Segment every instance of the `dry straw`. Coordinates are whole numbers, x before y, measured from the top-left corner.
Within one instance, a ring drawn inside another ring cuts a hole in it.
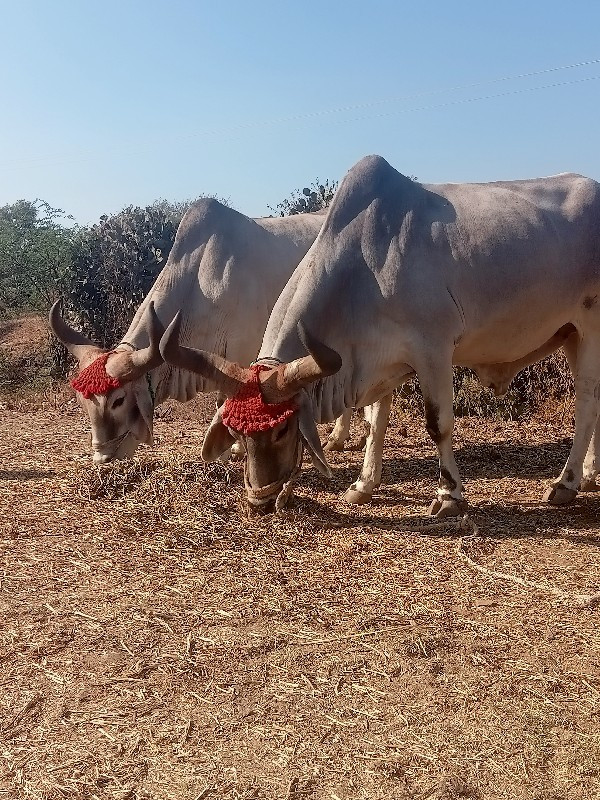
[[[335,477],[329,485],[305,462],[292,509],[279,515],[252,515],[245,504],[240,464],[202,464],[198,445],[213,408],[210,401],[162,412],[156,427],[158,445],[129,462],[96,469],[86,450],[87,423],[67,398],[47,398],[44,405],[0,409],[0,796],[41,800],[145,800],[365,798],[589,800],[600,792],[599,761],[600,644],[595,603],[600,562],[599,497],[582,496],[568,509],[547,508],[540,501],[545,482],[557,472],[568,451],[571,407],[564,404],[523,422],[467,417],[457,420],[456,453],[478,531],[431,522],[423,515],[436,485],[435,454],[419,420],[395,406],[387,438],[383,483],[370,506],[347,507],[340,495],[357,474],[362,452],[329,453]]]

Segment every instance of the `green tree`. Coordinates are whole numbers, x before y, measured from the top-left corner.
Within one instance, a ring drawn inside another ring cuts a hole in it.
[[[173,244],[179,220],[172,222],[170,212],[150,206],[144,209],[131,206],[115,215],[101,217],[99,223],[90,228],[81,230],[75,246],[71,265],[63,283],[62,295],[76,322],[93,341],[102,346],[111,346],[124,333],[137,307],[148,292],[167,259]]]
[[[75,229],[64,225],[64,221],[72,219],[42,200],[29,201],[21,200],[0,208],[0,318],[6,318],[20,313],[45,310],[57,292],[57,286],[62,280],[70,265]]]
[[[98,223],[88,228],[80,228],[74,244],[72,261],[61,282],[61,293],[65,316],[99,346],[108,347],[118,342],[127,329],[137,308],[150,289],[166,262],[173,245],[179,223],[193,200],[173,201],[160,199],[145,208],[129,206],[113,216],[103,215]],[[52,344],[53,373],[58,375],[67,373],[70,362],[66,349],[54,340]]]
[[[302,191],[296,190],[291,194],[289,198],[285,199],[274,207],[268,206],[269,210],[280,216],[284,216],[317,211],[327,208],[330,204],[333,198],[338,185],[338,181],[332,181],[326,180],[322,182],[317,178],[310,186],[302,189]]]

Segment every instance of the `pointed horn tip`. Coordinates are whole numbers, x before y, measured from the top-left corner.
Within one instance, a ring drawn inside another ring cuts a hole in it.
[[[335,350],[327,346],[313,335],[306,327],[301,319],[297,324],[298,334],[302,343],[307,351],[314,358],[322,372],[324,377],[336,374],[341,368],[343,364],[342,356]]]
[[[150,323],[151,333],[151,339],[153,337],[159,341],[165,332],[165,328],[160,319],[155,309],[154,303],[152,300],[148,307],[148,315]]]
[[[160,320],[156,311],[154,301],[150,301],[148,308],[148,313],[153,320],[157,320],[160,321]]]
[[[57,300],[52,306],[49,313],[49,321],[50,327],[54,335],[74,356],[80,360],[82,355],[84,355],[91,350],[94,351],[102,352],[102,348],[100,348],[80,332],[71,327],[64,319],[62,315],[62,300]]]
[[[173,356],[179,349],[179,338],[181,323],[181,313],[179,310],[164,332],[160,340],[159,347],[160,352],[165,361],[169,361],[169,356]]]
[[[327,367],[323,369],[325,375],[333,375],[340,371],[342,367],[343,362],[341,356],[336,351],[332,351],[332,353],[335,353],[335,358],[333,355],[331,362]]]
[[[62,301],[58,298],[52,305],[50,309],[48,317],[51,326],[54,327],[54,324],[53,324],[57,317],[61,317],[61,311]]]

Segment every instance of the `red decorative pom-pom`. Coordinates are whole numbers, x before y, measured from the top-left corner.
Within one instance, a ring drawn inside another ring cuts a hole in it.
[[[273,404],[265,403],[260,390],[259,373],[270,368],[264,365],[254,365],[250,368],[251,376],[234,397],[226,401],[222,417],[223,424],[240,433],[249,434],[268,430],[283,422],[297,410],[297,406],[290,400]]]
[[[103,354],[96,359],[75,378],[70,381],[71,386],[78,392],[82,394],[85,399],[89,399],[93,395],[100,395],[108,393],[111,389],[120,387],[121,383],[118,379],[111,376],[106,372],[106,362],[113,351]]]

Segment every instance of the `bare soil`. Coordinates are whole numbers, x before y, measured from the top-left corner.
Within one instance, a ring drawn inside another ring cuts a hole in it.
[[[0,321],[0,402],[6,402],[11,406],[16,398],[21,402],[27,394],[36,405],[38,399],[34,396],[51,383],[50,373],[51,367],[48,326],[48,321],[34,314],[20,318]],[[17,397],[11,397],[16,393]]]
[[[16,360],[40,351],[48,340],[48,322],[38,315],[29,315],[16,319],[0,321],[0,349],[11,356]]]
[[[526,423],[464,418],[457,420],[456,452],[479,535],[448,525],[421,530],[436,481],[436,459],[422,422],[395,407],[386,445],[383,484],[370,506],[350,507],[340,497],[360,468],[361,451],[329,454],[335,477],[328,484],[305,462],[291,510],[278,515],[250,515],[244,502],[241,464],[203,464],[199,456],[200,439],[214,408],[206,398],[183,407],[161,407],[155,448],[144,448],[133,462],[95,469],[87,452],[88,424],[67,392],[42,398],[37,406],[3,405],[0,418],[0,798],[148,800],[364,798],[431,800],[589,800],[600,796],[600,607],[589,599],[600,587],[600,494],[581,495],[567,508],[549,508],[540,501],[547,481],[559,472],[568,452],[571,423],[570,402]]]

